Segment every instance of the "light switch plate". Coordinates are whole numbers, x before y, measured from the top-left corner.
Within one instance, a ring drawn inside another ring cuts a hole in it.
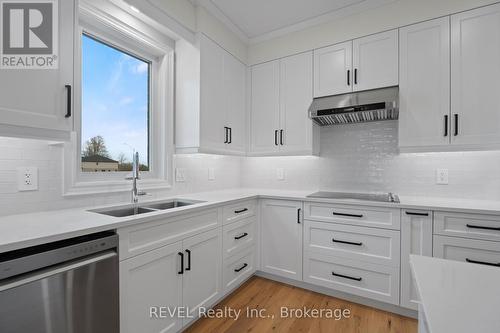
[[[436,169],[436,184],[441,185],[448,185],[449,181],[449,174],[448,169]]]
[[[216,179],[215,173],[215,169],[213,168],[208,168],[208,180],[212,181]]]
[[[38,190],[38,167],[18,167],[17,170],[17,175],[18,191],[33,191]]]
[[[276,175],[278,180],[285,180],[285,173],[283,168],[277,168],[276,171]]]
[[[175,181],[178,182],[185,182],[186,180],[186,172],[184,168],[176,168],[175,171]]]

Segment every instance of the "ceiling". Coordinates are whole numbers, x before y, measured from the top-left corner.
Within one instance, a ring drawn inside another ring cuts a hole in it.
[[[272,37],[324,22],[329,20],[354,14],[395,0],[250,0],[197,0],[196,3],[204,7],[242,37],[250,41],[257,39],[266,39],[265,37]]]

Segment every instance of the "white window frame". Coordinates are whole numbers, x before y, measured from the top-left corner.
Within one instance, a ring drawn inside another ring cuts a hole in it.
[[[116,48],[150,61],[149,118],[149,171],[141,173],[140,187],[145,190],[159,188],[157,189],[171,188],[172,180],[174,122],[173,116],[174,66],[174,51],[172,47],[137,29],[137,24],[133,27],[117,18],[129,14],[118,11],[118,15],[111,15],[106,11],[81,3],[79,13],[79,20],[75,35],[74,100],[75,106],[74,129],[70,144],[65,145],[64,168],[65,172],[64,191],[65,196],[100,193],[120,192],[129,191],[131,187],[130,182],[124,179],[130,172],[91,173],[81,171],[81,153],[82,149],[81,130],[82,107],[81,98],[81,64],[81,46],[83,33]]]

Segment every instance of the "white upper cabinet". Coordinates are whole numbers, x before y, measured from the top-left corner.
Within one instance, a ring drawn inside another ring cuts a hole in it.
[[[448,144],[450,139],[449,121],[450,117],[450,31],[449,17],[445,17],[401,28],[399,33],[400,43],[400,78],[399,82],[400,92],[399,137],[399,147],[428,147]]]
[[[317,140],[317,132],[316,128],[308,117],[308,109],[312,101],[312,51],[253,66],[251,70],[251,130],[249,155],[307,155],[316,154]]]
[[[210,39],[201,33],[199,39],[199,48],[191,45],[184,41],[177,41],[176,46],[177,57],[176,68],[176,150],[179,153],[191,153],[195,152],[242,155],[246,154],[246,128],[245,124],[246,116],[246,66]]]
[[[353,40],[353,91],[359,91],[398,85],[398,30],[391,30],[391,31],[380,33]]]
[[[73,84],[73,67],[74,15],[75,5],[74,1],[65,0],[56,2],[59,6],[58,11],[58,59],[59,63],[57,69],[0,69],[0,128],[2,128],[2,135],[9,135],[6,128],[13,124],[19,128],[28,128],[20,131],[30,136],[36,136],[38,132],[41,137],[68,138],[73,125],[73,104],[69,89]],[[43,131],[33,130],[34,127]]]
[[[319,97],[347,93],[352,91],[352,41],[346,42],[315,50],[314,53],[314,97]]]
[[[314,50],[314,97],[326,96],[398,85],[398,30],[393,30],[386,32],[380,33],[327,47]]]
[[[451,34],[452,38],[451,57],[451,86],[452,96],[451,100],[452,118],[452,133],[451,142],[455,145],[481,145],[500,144],[500,107],[498,96],[500,88],[500,3],[451,16]]]

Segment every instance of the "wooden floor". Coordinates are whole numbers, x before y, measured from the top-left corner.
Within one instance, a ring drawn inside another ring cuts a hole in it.
[[[202,318],[186,330],[186,332],[215,332],[219,333],[226,332],[254,332],[258,333],[273,332],[319,332],[358,333],[417,333],[417,320],[405,317],[313,292],[259,277],[252,277],[251,279],[213,308],[219,311],[229,308],[242,310],[239,319],[225,318],[220,319]],[[281,307],[295,308],[330,309],[350,309],[350,317],[338,320],[331,318],[316,319],[312,318],[281,318]],[[246,316],[247,309],[265,309],[269,318],[259,319]]]

